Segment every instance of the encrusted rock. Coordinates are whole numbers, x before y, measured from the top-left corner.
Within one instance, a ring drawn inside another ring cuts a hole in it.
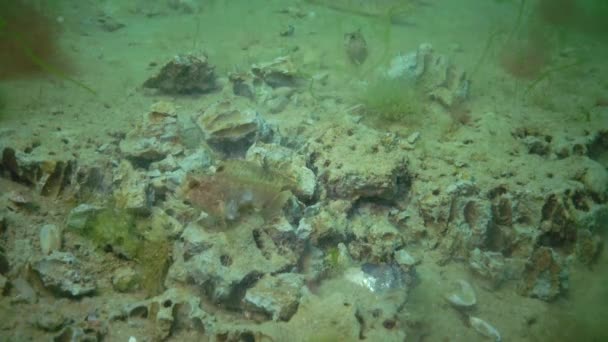
[[[104,209],[101,207],[89,204],[81,204],[71,210],[68,216],[66,226],[72,229],[80,230],[84,229],[89,222],[96,214],[100,213]]]
[[[262,221],[258,221],[253,218],[228,230],[216,232],[207,231],[195,224],[190,224],[184,231],[182,235],[183,243],[183,252],[174,254],[175,262],[170,268],[168,278],[173,281],[192,283],[199,287],[216,303],[229,303],[242,287],[250,281],[267,273],[271,273],[286,269],[290,265],[295,265],[296,260],[294,255],[290,252],[281,250],[262,228]]]
[[[442,246],[442,250],[446,258],[457,256],[462,257],[468,257],[471,251],[479,247],[484,247],[487,240],[488,232],[492,222],[492,216],[491,203],[482,197],[478,195],[479,191],[477,187],[471,182],[458,182],[449,186],[447,190],[447,195],[451,197],[451,205],[445,209],[450,211],[450,217],[448,223],[448,230],[447,235]]]
[[[304,157],[295,153],[294,151],[277,144],[256,143],[248,150],[246,156],[247,160],[253,160],[263,165],[281,170],[284,175],[294,180],[295,185],[292,191],[299,198],[303,200],[310,200],[314,194],[316,189],[316,177],[313,171],[306,166],[306,161]]]
[[[460,68],[456,66],[445,56],[436,54],[430,44],[421,44],[416,51],[405,55],[401,55],[394,58],[387,73],[388,78],[393,79],[402,78],[414,81],[435,101],[448,109],[457,104],[465,100],[469,95],[470,82],[465,72]]]
[[[132,320],[138,318],[149,319],[151,324],[147,330],[152,332],[150,338],[157,341],[161,341],[166,339],[170,336],[176,320],[180,319],[180,324],[203,333],[209,333],[213,331],[215,319],[200,308],[201,299],[185,291],[174,288],[170,288],[160,295],[141,302],[126,305],[113,319],[127,319]]]
[[[46,310],[37,315],[36,320],[36,326],[41,329],[48,332],[54,332],[60,330],[69,320],[58,310]]]
[[[555,298],[566,290],[568,286],[568,274],[559,257],[551,248],[545,247],[539,247],[530,258],[527,263],[523,278],[518,289],[522,295],[538,298],[542,300],[549,301]]]
[[[317,134],[311,139],[306,148],[312,166],[315,170],[327,197],[354,200],[361,198],[380,199],[390,201],[398,199],[408,191],[409,177],[407,170],[407,162],[402,152],[396,148],[398,138],[380,133],[361,125],[347,124],[319,130]]]
[[[257,311],[271,316],[273,320],[277,320],[288,321],[296,311],[302,294],[301,289],[304,284],[303,280],[303,276],[292,273],[283,273],[274,276],[270,275],[266,275],[255,284],[252,288],[248,289],[243,300],[244,307],[248,310]]]
[[[116,270],[112,276],[112,286],[116,291],[125,293],[134,291],[139,288],[139,284],[140,278],[133,268],[127,267],[123,267]]]
[[[216,79],[214,67],[209,64],[207,56],[196,56],[189,54],[176,55],[172,60],[165,64],[157,75],[144,82],[144,87],[151,88],[155,88],[164,93],[171,94],[195,94],[206,93],[216,88]]]
[[[12,177],[22,183],[33,186],[37,192],[45,196],[55,196],[63,192],[72,182],[72,178],[75,174],[77,164],[75,160],[70,159],[50,158],[46,155],[41,155],[35,152],[29,153],[14,150],[8,147],[2,151],[2,167],[8,170]]]
[[[115,171],[114,176],[114,182],[117,186],[113,194],[117,208],[124,209],[137,213],[148,213],[154,198],[154,194],[153,189],[150,185],[146,173],[134,169],[128,161],[123,160]]]
[[[282,87],[290,87],[297,86],[299,79],[297,70],[290,57],[286,56],[287,57],[279,57],[270,62],[253,65],[251,70],[254,76],[273,88]]]
[[[230,156],[242,156],[253,143],[257,141],[270,141],[273,132],[269,125],[263,120],[258,112],[254,109],[244,100],[240,98],[233,98],[235,99],[222,100],[213,104],[203,111],[201,115],[196,119],[196,122],[205,135],[207,143],[216,150]]]
[[[374,214],[373,209],[363,207],[352,220],[352,232],[356,239],[349,244],[349,251],[354,259],[365,262],[373,262],[377,263],[383,261],[392,260],[394,251],[400,248],[405,244],[401,233],[388,219],[385,215]]]
[[[120,150],[126,157],[139,164],[146,167],[152,162],[161,160],[170,155],[175,155],[184,150],[180,143],[180,128],[178,124],[176,110],[172,103],[164,102],[160,102],[152,105],[150,111],[144,114],[141,122],[137,124],[136,128],[130,131],[125,138],[119,143]]]
[[[94,278],[90,275],[86,274],[80,262],[75,256],[70,253],[60,252],[55,251],[51,255],[44,257],[33,265],[33,270],[40,276],[43,286],[60,296],[71,297],[80,297],[92,294],[96,289]]]

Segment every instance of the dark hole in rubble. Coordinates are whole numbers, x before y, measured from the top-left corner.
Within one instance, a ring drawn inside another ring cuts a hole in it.
[[[231,257],[228,255],[221,255],[220,257],[220,261],[223,266],[227,267],[231,266],[233,261]]]
[[[167,300],[165,300],[162,304],[164,308],[168,308],[172,306],[173,304],[171,300],[169,299]]]
[[[396,324],[396,321],[392,319],[388,319],[383,322],[384,329],[385,328],[389,330],[395,328]]]
[[[129,312],[129,317],[133,317],[146,318],[148,317],[148,308],[144,306],[138,306]]]
[[[596,137],[594,138],[588,146],[588,156],[592,159],[603,165],[604,167],[608,168],[608,130],[604,130],[597,133]]]
[[[472,201],[470,201],[465,205],[464,210],[464,217],[466,222],[471,228],[475,227],[475,224],[478,218],[478,211],[476,203]]]

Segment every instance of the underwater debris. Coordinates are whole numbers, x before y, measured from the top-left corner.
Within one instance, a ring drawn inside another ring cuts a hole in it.
[[[186,95],[207,93],[217,88],[216,81],[215,68],[209,64],[207,56],[203,55],[199,57],[189,54],[176,55],[171,61],[164,65],[157,75],[150,78],[144,82],[143,87],[158,89],[161,93]]]

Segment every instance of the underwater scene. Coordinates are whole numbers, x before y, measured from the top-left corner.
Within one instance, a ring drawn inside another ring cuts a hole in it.
[[[300,342],[369,341],[470,342],[608,341],[608,254],[604,249],[608,228],[608,0],[3,0],[0,4],[0,341],[115,342],[189,341]]]

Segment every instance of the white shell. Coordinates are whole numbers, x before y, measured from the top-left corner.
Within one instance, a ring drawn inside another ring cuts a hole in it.
[[[485,321],[477,317],[471,316],[469,318],[469,322],[471,326],[475,330],[482,335],[492,339],[496,342],[501,342],[501,336],[497,329]]]
[[[476,305],[476,296],[473,287],[469,283],[464,280],[458,280],[457,283],[460,288],[456,291],[447,295],[445,297],[448,302],[457,307],[470,307]]]

